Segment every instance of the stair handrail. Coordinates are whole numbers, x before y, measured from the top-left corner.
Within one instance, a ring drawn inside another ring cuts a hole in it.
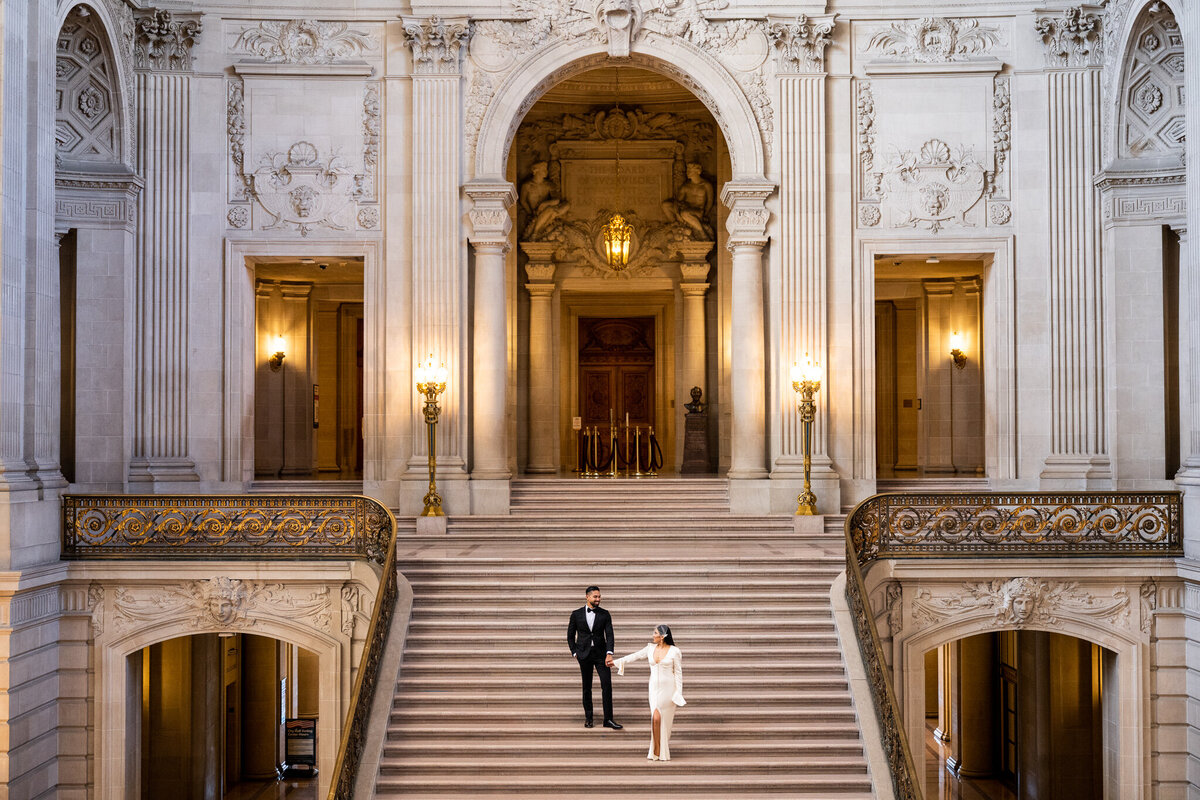
[[[399,587],[396,571],[396,518],[384,507],[391,524],[391,534],[386,552],[382,560],[381,585],[377,596],[345,718],[334,765],[328,800],[352,800],[367,737],[367,730],[372,702],[378,688],[380,666],[386,646],[388,634],[392,627]]]
[[[1177,491],[1155,492],[893,492],[877,494],[860,502],[845,519],[846,593],[857,638],[860,643],[894,789],[898,800],[923,800],[924,795],[901,718],[890,673],[867,596],[864,574],[880,559],[928,557],[989,558],[1071,556],[1182,557],[1182,494]]]

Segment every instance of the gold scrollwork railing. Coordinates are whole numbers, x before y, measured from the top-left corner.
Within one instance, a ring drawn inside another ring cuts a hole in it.
[[[371,702],[376,690],[387,634],[391,628],[398,591],[395,563],[395,518],[387,508],[366,496],[232,495],[68,495],[63,497],[63,557],[69,559],[148,559],[155,558],[272,559],[364,559],[381,568],[380,585],[342,731],[330,786],[329,800],[350,800],[366,740]]]
[[[1182,555],[1181,496],[1179,492],[1029,492],[1023,493],[892,493],[876,495],[859,503],[846,519],[847,597],[863,655],[896,797],[900,800],[923,800],[922,782],[916,772],[888,668],[867,597],[864,574],[879,559],[933,557],[971,558],[1068,556],[1174,557]]]

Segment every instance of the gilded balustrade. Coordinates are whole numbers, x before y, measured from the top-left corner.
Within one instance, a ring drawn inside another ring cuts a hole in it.
[[[867,596],[864,575],[877,560],[921,557],[960,558],[1109,556],[1118,557],[1176,557],[1182,555],[1181,496],[1178,492],[1030,492],[1022,493],[885,493],[866,499],[851,512],[845,523],[847,558],[847,598],[862,651],[896,796],[900,800],[923,800],[922,777],[916,774],[890,675]]]
[[[351,799],[367,733],[371,701],[376,691],[387,632],[391,629],[398,589],[395,562],[395,519],[389,510],[370,498],[357,496],[256,495],[250,496],[214,495],[174,496],[164,495],[68,495],[63,497],[63,559],[145,559],[168,558],[252,559],[363,559],[381,568],[381,582],[346,715],[332,775],[329,800]]]

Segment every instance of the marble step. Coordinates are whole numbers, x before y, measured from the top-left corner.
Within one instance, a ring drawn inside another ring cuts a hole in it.
[[[644,757],[627,764],[616,765],[607,771],[591,770],[576,772],[576,765],[562,765],[556,774],[528,776],[510,771],[498,772],[477,772],[469,776],[435,774],[409,777],[381,774],[376,786],[377,794],[392,793],[410,800],[421,792],[448,792],[457,797],[529,797],[531,792],[547,792],[547,797],[564,798],[563,790],[569,788],[571,798],[580,779],[601,786],[600,794],[610,797],[630,798],[632,792],[644,792],[649,796],[742,798],[744,792],[783,793],[793,799],[797,792],[810,792],[812,796],[828,798],[830,793],[860,792],[869,797],[872,783],[864,772],[860,775],[809,775],[789,765],[772,773],[748,775],[736,770],[697,772],[692,762],[649,762]],[[655,795],[651,790],[659,785],[665,787]],[[685,767],[671,766],[678,763],[689,764]]]

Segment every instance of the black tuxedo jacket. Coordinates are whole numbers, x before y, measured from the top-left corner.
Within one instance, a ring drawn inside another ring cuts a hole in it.
[[[572,653],[577,659],[584,660],[598,653],[602,657],[609,652],[615,652],[614,636],[611,616],[604,608],[597,608],[593,628],[589,630],[585,614],[585,607],[580,607],[571,614],[567,630],[567,643]]]

